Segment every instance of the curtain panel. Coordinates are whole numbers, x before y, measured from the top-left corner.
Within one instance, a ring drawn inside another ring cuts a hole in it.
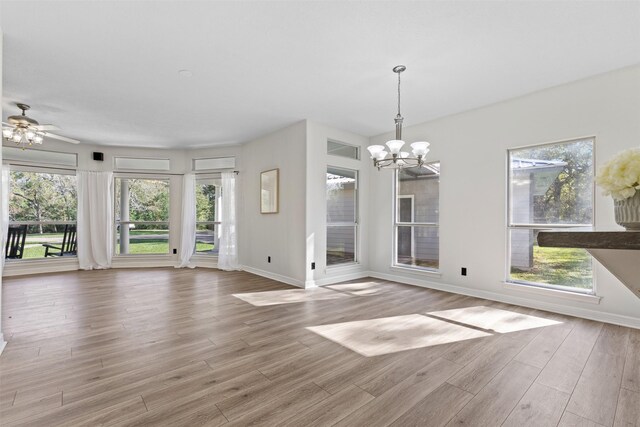
[[[194,253],[196,242],[196,211],[195,174],[189,173],[184,175],[183,180],[181,226],[181,237],[179,259],[179,263],[175,268],[182,268],[187,267],[192,268],[196,267],[190,261]]]
[[[236,270],[240,269],[238,260],[236,206],[236,174],[233,172],[224,172],[221,174],[222,182],[222,189],[220,227],[220,244],[218,258],[218,268],[226,271]]]
[[[78,197],[77,228],[77,253],[80,269],[86,270],[99,269],[106,269],[111,267],[113,252],[113,229],[114,225],[113,216],[113,172],[77,171]]]

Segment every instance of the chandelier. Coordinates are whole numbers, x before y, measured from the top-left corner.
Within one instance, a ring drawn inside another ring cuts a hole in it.
[[[22,115],[17,115],[9,116],[7,119],[12,128],[2,128],[2,136],[8,141],[12,142],[24,149],[27,145],[42,144],[45,134],[38,129],[39,123],[35,120],[27,116],[25,112],[31,107],[25,104],[16,104],[22,111]]]
[[[374,165],[379,170],[383,168],[393,169],[397,169],[417,167],[425,167],[424,158],[429,151],[428,147],[430,143],[422,141],[411,143],[412,153],[401,151],[405,143],[402,139],[402,128],[403,118],[400,111],[400,82],[400,74],[407,69],[404,65],[399,65],[393,68],[393,72],[398,74],[398,111],[395,120],[395,139],[387,142],[386,145],[389,151],[387,152],[384,146],[380,145],[372,145],[367,148],[371,155]]]

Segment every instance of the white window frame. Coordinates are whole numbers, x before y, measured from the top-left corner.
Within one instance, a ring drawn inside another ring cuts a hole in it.
[[[359,216],[360,212],[360,188],[359,190],[360,170],[338,166],[327,165],[324,173],[328,173],[329,169],[335,169],[355,173],[355,184],[354,188],[355,194],[355,203],[354,222],[330,222],[326,221],[325,235],[325,239],[328,234],[329,227],[354,227],[354,257],[353,261],[329,265],[327,261],[328,249],[325,241],[325,264],[327,269],[342,268],[340,267],[351,266],[355,264],[359,264],[360,236]],[[325,207],[327,206],[327,202],[325,199]]]
[[[415,238],[413,238],[413,227],[421,227],[436,228],[438,231],[438,239],[440,242],[440,231],[439,222],[415,222],[415,212],[411,212],[412,222],[402,222],[398,220],[398,198],[410,198],[414,199],[415,195],[398,195],[399,175],[399,169],[395,169],[393,177],[393,222],[392,257],[391,266],[397,268],[413,270],[431,273],[440,273],[440,268],[435,268],[415,266],[399,263],[397,254],[398,246],[398,231],[400,226],[412,226],[412,243],[411,247],[412,257],[415,257]],[[441,161],[435,160],[425,164],[440,164],[441,169]],[[441,262],[440,255],[440,248],[438,245],[438,267]],[[440,193],[438,193],[438,206],[440,201]],[[439,171],[439,178],[441,176]]]
[[[221,223],[220,218],[220,204],[222,196],[222,187],[216,185],[215,217],[216,217],[214,221],[196,221],[196,235],[198,225],[214,225],[214,234],[219,240],[219,227]],[[202,181],[221,178],[220,174],[196,174],[196,186],[201,185]],[[195,246],[193,256],[211,258],[213,257],[218,258],[218,253],[201,253],[197,252],[197,241]],[[197,199],[195,200],[196,206],[196,212],[197,210]]]
[[[596,157],[596,136],[586,136],[584,137],[521,146],[507,149],[506,156],[506,195],[507,199],[506,220],[506,250],[505,283],[510,285],[523,286],[541,290],[569,292],[574,294],[591,295],[596,296],[596,281],[595,270],[592,262],[592,289],[586,289],[560,285],[526,281],[522,280],[511,279],[511,230],[549,230],[560,229],[564,230],[579,229],[583,229],[594,230],[596,218],[595,199],[595,180],[592,186],[592,197],[591,208],[592,212],[590,224],[547,224],[525,223],[513,223],[512,218],[511,174],[511,158],[512,152],[520,150],[554,145],[567,144],[587,140],[592,140],[592,176],[595,177]]]
[[[77,176],[77,172],[75,169],[61,168],[61,167],[24,164],[7,162],[3,164],[9,165],[10,173],[16,171],[65,175]],[[8,225],[70,225],[77,224],[77,197],[76,200],[76,221],[53,221],[49,220],[39,221],[10,221]],[[6,263],[42,262],[59,262],[62,258],[60,257],[46,257],[41,258],[5,259]],[[63,257],[67,259],[72,259],[78,257],[71,255]],[[77,179],[76,181],[76,196],[77,194]],[[4,248],[2,248],[2,252],[4,252]]]
[[[119,179],[139,179],[159,181],[166,181],[168,185],[169,197],[169,208],[171,205],[171,186],[170,175],[156,175],[115,173],[113,180],[113,216],[113,222],[114,226],[113,233],[113,257],[121,257],[125,258],[130,257],[168,257],[172,256],[171,245],[172,232],[171,223],[171,214],[169,209],[168,221],[116,221],[117,214],[115,201],[116,193],[116,181]],[[134,254],[127,254],[117,253],[118,239],[118,235],[117,226],[134,224],[149,225],[162,225],[166,224],[168,233],[167,237],[168,247],[168,251],[164,253]]]

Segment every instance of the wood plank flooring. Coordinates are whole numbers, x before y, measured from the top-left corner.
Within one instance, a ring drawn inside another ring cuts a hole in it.
[[[160,425],[183,426],[209,425],[364,426],[640,426],[640,331],[627,328],[374,279],[364,279],[307,291],[243,272],[159,268],[75,272],[4,278],[2,299],[4,336],[9,342],[0,360],[0,424],[4,426],[139,426]]]

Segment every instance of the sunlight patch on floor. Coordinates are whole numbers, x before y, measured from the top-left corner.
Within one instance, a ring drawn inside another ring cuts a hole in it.
[[[348,348],[364,356],[368,357],[443,344],[488,336],[492,334],[417,314],[391,317],[308,327],[306,329]]]
[[[357,283],[352,283],[326,286],[325,288],[348,293],[358,296],[365,296],[376,295],[389,292],[390,290],[388,286],[381,285],[380,283],[370,282],[361,282]]]
[[[304,302],[320,300],[328,300],[346,298],[350,298],[350,296],[342,293],[322,288],[314,289],[293,289],[247,293],[233,294],[233,296],[251,304],[255,306],[264,306]]]
[[[427,313],[428,315],[460,323],[471,326],[501,333],[506,333],[560,324],[561,322],[534,316],[522,314],[517,312],[505,310],[484,306],[468,307]]]

